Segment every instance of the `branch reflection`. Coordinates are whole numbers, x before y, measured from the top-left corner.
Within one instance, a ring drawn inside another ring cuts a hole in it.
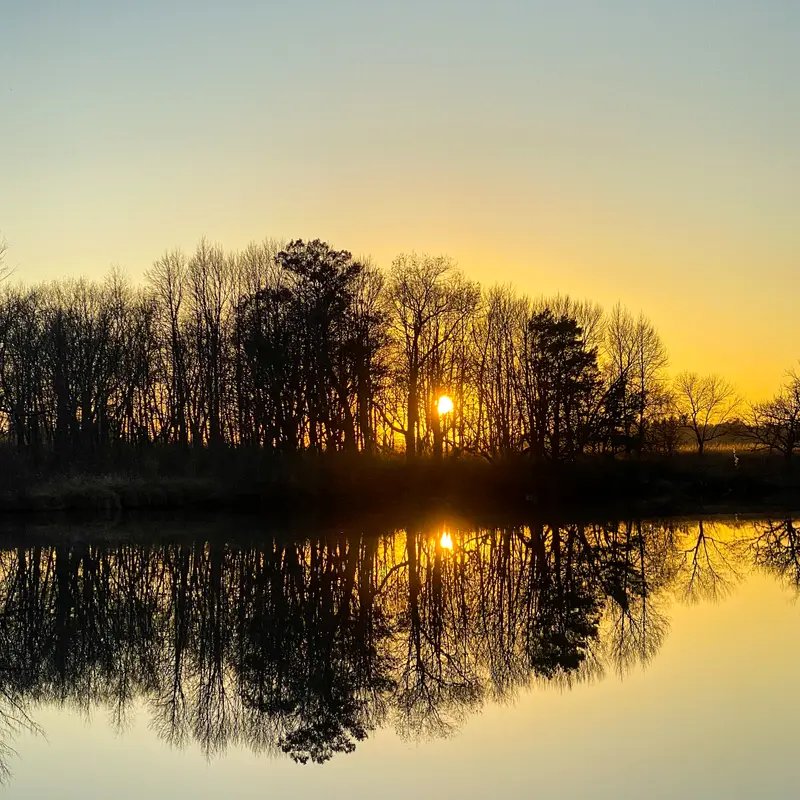
[[[621,675],[655,657],[669,628],[666,610],[675,597],[715,599],[738,581],[748,565],[763,568],[796,586],[800,583],[800,532],[790,520],[734,526],[674,522],[521,526],[460,530],[451,526],[308,538],[260,537],[258,545],[192,541],[161,543],[86,543],[22,546],[0,552],[0,741],[9,742],[21,728],[36,727],[30,714],[38,704],[60,704],[87,714],[99,706],[107,708],[116,727],[124,730],[139,703],[146,705],[153,728],[164,741],[179,748],[195,741],[209,757],[235,745],[261,752],[282,753],[299,762],[325,762],[336,754],[350,752],[372,731],[385,724],[412,738],[446,735],[485,702],[507,699],[533,682],[567,687],[611,670]],[[0,753],[3,766],[11,751],[8,743]]]

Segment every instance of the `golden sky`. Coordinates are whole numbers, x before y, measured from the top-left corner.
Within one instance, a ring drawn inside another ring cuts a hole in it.
[[[212,8],[192,2],[109,4],[89,1],[20,3],[4,14],[0,45],[0,229],[10,245],[9,260],[24,282],[76,274],[99,276],[115,263],[137,276],[168,247],[191,248],[202,234],[232,249],[264,236],[320,238],[386,265],[401,251],[450,253],[469,275],[484,282],[512,282],[529,294],[561,292],[646,311],[665,337],[674,369],[722,372],[752,398],[770,393],[800,356],[799,260],[800,176],[800,52],[796,46],[800,7],[788,0],[715,4],[686,0],[631,2],[413,2],[389,5],[356,0],[334,4],[305,0],[289,4],[231,2]]]

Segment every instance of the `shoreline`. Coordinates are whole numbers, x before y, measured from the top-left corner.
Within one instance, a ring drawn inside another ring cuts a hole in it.
[[[224,473],[195,476],[167,475],[146,477],[137,475],[84,473],[33,478],[20,488],[0,493],[0,518],[23,518],[50,514],[182,511],[299,515],[310,512],[337,518],[379,512],[400,513],[450,507],[468,515],[494,512],[586,518],[624,513],[640,517],[678,516],[697,513],[755,513],[768,509],[800,509],[800,470],[775,457],[755,456],[735,467],[726,453],[705,455],[683,454],[669,458],[633,460],[590,458],[568,464],[535,464],[521,459],[494,464],[474,459],[407,462],[376,458],[308,458],[247,474]]]

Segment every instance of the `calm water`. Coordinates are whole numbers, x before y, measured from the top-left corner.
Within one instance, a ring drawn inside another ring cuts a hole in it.
[[[7,536],[0,558],[0,722],[6,796],[19,798],[422,797],[706,798],[797,797],[796,753],[800,735],[800,608],[796,601],[800,576],[800,528],[780,519],[769,521],[640,522],[571,526],[467,527],[445,520],[394,531],[368,530],[295,536],[242,532],[238,522],[226,531],[39,529]]]

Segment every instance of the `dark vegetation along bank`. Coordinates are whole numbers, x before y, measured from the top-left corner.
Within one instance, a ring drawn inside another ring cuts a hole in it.
[[[0,495],[0,511],[39,512],[179,508],[188,510],[267,511],[293,515],[319,514],[341,518],[362,512],[394,514],[408,508],[427,509],[451,508],[464,513],[504,510],[515,513],[541,510],[565,519],[591,518],[598,513],[636,513],[662,515],[796,508],[800,499],[800,470],[787,469],[782,460],[764,456],[744,457],[736,467],[730,453],[688,454],[632,460],[589,457],[568,464],[534,463],[521,459],[492,464],[469,458],[437,463],[425,458],[411,465],[402,460],[377,457],[315,457],[245,468],[247,462],[237,451],[225,451],[207,474],[191,476],[163,474],[152,476],[131,473],[55,475],[39,478]],[[224,463],[234,464],[226,472]]]
[[[386,272],[320,242],[263,243],[232,254],[202,240],[191,257],[168,251],[135,287],[114,271],[104,282],[71,281],[28,287],[4,284],[0,306],[0,505],[6,509],[224,504],[383,506],[409,501],[506,502],[572,506],[631,501],[680,505],[792,502],[798,483],[792,463],[800,445],[800,379],[792,373],[771,401],[747,406],[722,376],[669,373],[667,350],[652,322],[619,306],[606,312],[591,302],[562,297],[529,299],[506,287],[483,288],[467,279],[447,258],[402,254]]]

